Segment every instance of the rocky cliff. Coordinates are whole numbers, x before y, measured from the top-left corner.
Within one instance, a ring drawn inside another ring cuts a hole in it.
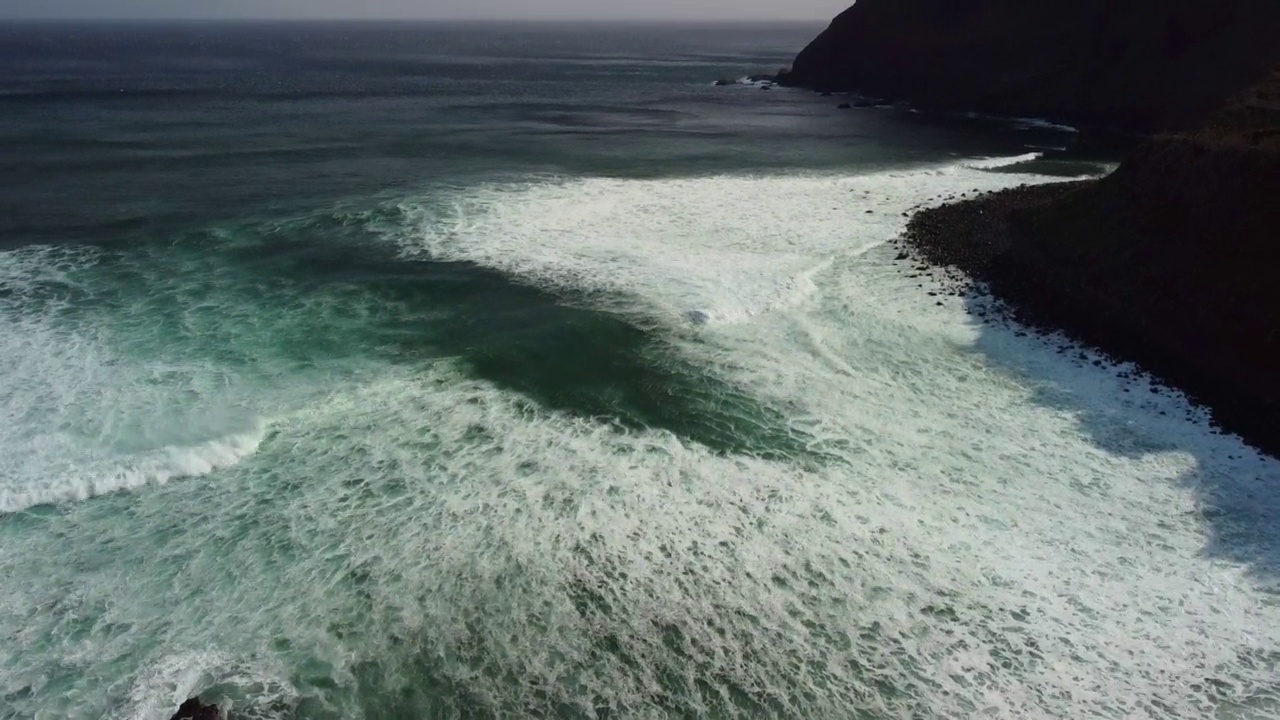
[[[1280,1],[1269,0],[859,0],[798,56],[791,71],[780,76],[781,83],[828,91],[855,91],[865,95],[906,101],[924,109],[978,111],[995,114],[1042,117],[1085,127],[1102,127],[1143,132],[1189,128],[1260,77],[1272,61],[1280,58]]]
[[[1210,406],[1220,424],[1273,453],[1280,453],[1280,266],[1280,73],[1273,74],[1193,133],[1158,135],[1133,152],[1112,175],[1097,181],[1020,189],[919,213],[911,222],[906,239],[929,261],[957,267],[984,282],[1024,320],[1064,330],[1119,357],[1136,362]]]

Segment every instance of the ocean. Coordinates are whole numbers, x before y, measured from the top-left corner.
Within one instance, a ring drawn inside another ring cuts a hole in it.
[[[982,296],[957,294],[894,247],[912,209],[966,194],[1107,171],[1106,163],[1061,159],[1072,133],[1033,121],[931,116],[896,107],[836,109],[846,99],[723,79],[777,70],[821,28],[807,25],[131,24],[0,25],[0,718],[165,719],[196,694],[238,718],[1280,718],[1280,464],[1211,428],[1203,413],[1135,369],[999,319]]]

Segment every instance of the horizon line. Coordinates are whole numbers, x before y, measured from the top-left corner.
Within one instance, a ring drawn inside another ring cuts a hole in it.
[[[737,19],[715,18],[532,18],[404,17],[391,16],[381,17],[317,17],[313,18],[285,16],[243,17],[151,17],[134,16],[118,17],[0,17],[0,23],[166,23],[214,24],[273,23],[454,23],[481,24],[648,24],[653,25],[698,24],[739,25],[754,24],[801,24],[830,22],[830,18],[763,18]]]

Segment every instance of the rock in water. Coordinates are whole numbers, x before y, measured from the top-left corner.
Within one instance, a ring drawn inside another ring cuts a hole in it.
[[[183,703],[171,720],[222,720],[222,715],[220,709],[215,705],[205,705],[197,698],[192,698]]]
[[[705,325],[709,323],[711,319],[710,314],[705,311],[696,309],[686,312],[685,316],[687,320],[696,325]]]

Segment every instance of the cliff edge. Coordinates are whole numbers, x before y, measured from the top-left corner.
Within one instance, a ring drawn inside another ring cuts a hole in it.
[[[989,286],[1024,321],[1065,331],[1122,359],[1134,361],[1211,408],[1218,423],[1266,451],[1280,453],[1280,300],[1280,76],[1275,72],[1192,133],[1158,135],[1134,151],[1114,173],[1100,180],[1017,189],[916,214],[904,239],[930,262],[956,267]]]
[[[783,84],[905,101],[923,109],[973,111],[1004,115],[1041,117],[1082,127],[1147,132],[1192,128],[1233,95],[1257,81],[1280,56],[1280,3],[1275,0],[971,0],[859,0],[798,55],[791,70],[778,77]]]

